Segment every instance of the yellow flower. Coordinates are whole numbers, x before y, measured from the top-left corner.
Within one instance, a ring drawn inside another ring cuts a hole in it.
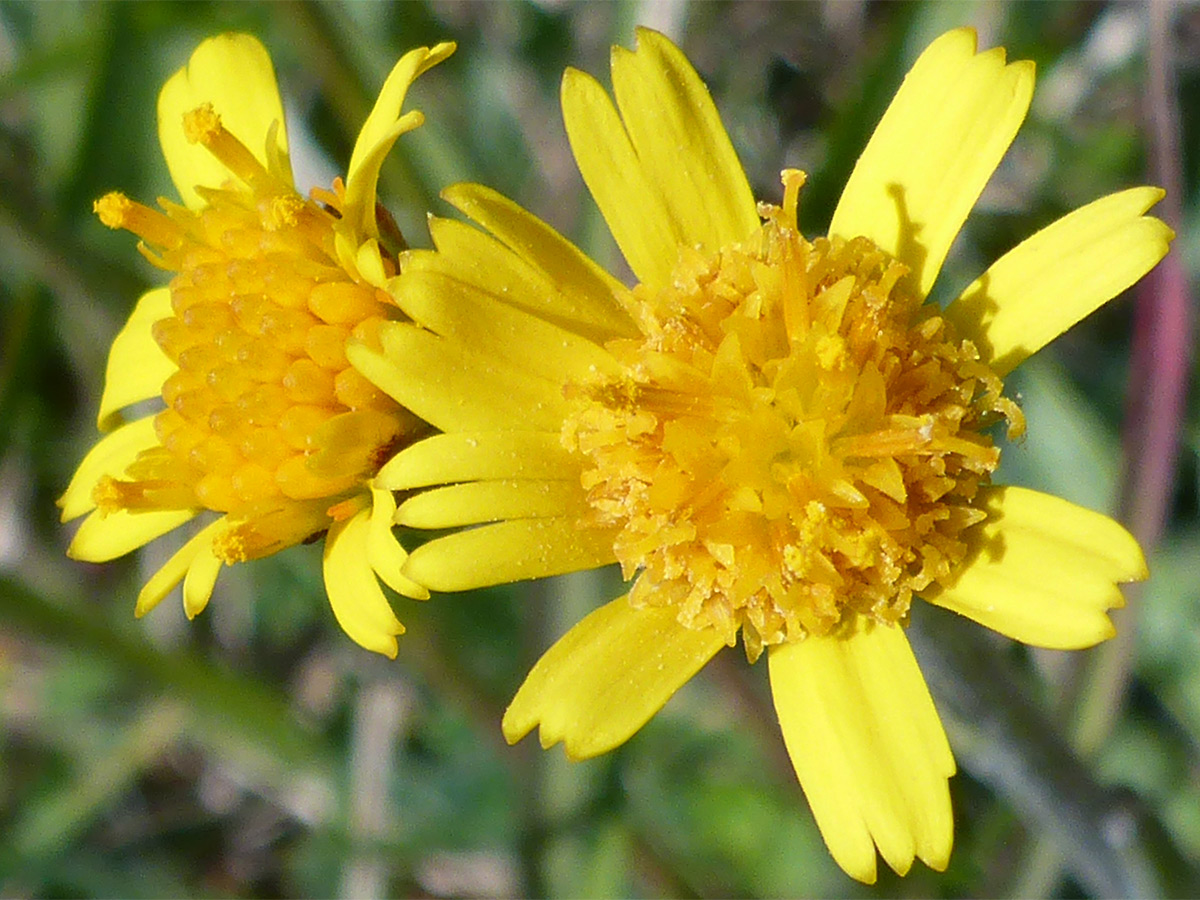
[[[67,551],[73,558],[99,562],[121,556],[202,515],[207,523],[146,583],[137,600],[136,614],[147,613],[182,580],[185,611],[193,618],[210,598],[220,566],[266,556],[325,532],[324,579],[335,615],[348,635],[367,648],[395,657],[402,629],[375,577],[410,597],[426,599],[428,591],[400,573],[406,555],[391,533],[394,497],[371,482],[380,463],[429,427],[350,368],[343,351],[349,337],[370,343],[383,322],[401,316],[384,288],[397,271],[394,255],[380,241],[399,236],[387,215],[376,211],[376,185],[382,161],[399,136],[423,123],[420,111],[400,113],[408,88],[419,75],[454,52],[453,43],[413,50],[396,64],[357,139],[346,178],[304,199],[293,186],[282,106],[270,57],[255,37],[229,33],[204,41],[163,88],[158,101],[159,138],[182,205],[160,199],[161,213],[113,192],[94,204],[103,224],[135,233],[143,256],[172,275],[169,285],[143,294],[110,352],[97,426],[108,434],[87,454],[60,502],[64,522],[88,513]],[[123,424],[122,409],[161,396],[160,410]]]
[[[478,526],[434,539],[412,553],[404,572],[433,589],[450,591],[620,562],[632,591],[591,613],[556,643],[533,669],[503,718],[503,733],[514,742],[538,726],[544,747],[562,740],[570,758],[587,758],[621,745],[739,631],[751,660],[766,648],[772,692],[786,746],[822,834],[837,862],[856,879],[874,881],[877,851],[900,874],[918,857],[939,871],[947,865],[953,833],[948,783],[955,761],[903,630],[914,595],[1020,640],[1043,647],[1084,648],[1113,634],[1106,611],[1123,603],[1117,584],[1146,577],[1142,552],[1124,528],[1102,515],[1035,491],[989,484],[1000,454],[990,434],[1003,421],[1012,435],[1024,427],[1019,409],[1002,394],[1002,377],[1047,342],[1139,279],[1166,254],[1172,232],[1145,212],[1163,193],[1145,186],[1102,198],[1052,224],[999,259],[943,312],[925,300],[953,240],[1026,115],[1035,78],[1030,62],[1006,63],[1002,48],[977,54],[975,33],[961,28],[934,41],[913,67],[856,165],[825,236],[806,241],[795,227],[802,173],[786,170],[781,206],[757,205],[710,97],[684,55],[662,35],[639,30],[637,51],[612,50],[615,103],[591,76],[568,69],[561,93],[567,131],[579,168],[639,283],[629,291],[545,225],[496,193],[472,184],[449,188],[445,198],[493,234],[451,220],[431,220],[436,251],[411,252],[393,290],[413,323],[381,327],[381,350],[352,342],[346,354],[369,379],[444,432],[402,449],[380,472],[376,483],[396,490],[426,489],[401,503],[396,521],[421,529]]]

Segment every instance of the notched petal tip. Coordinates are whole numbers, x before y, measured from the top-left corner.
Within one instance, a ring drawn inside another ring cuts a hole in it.
[[[560,99],[565,97],[569,94],[573,94],[579,90],[579,86],[583,81],[597,83],[595,78],[588,73],[582,70],[572,66],[567,66],[563,72],[560,85]]]
[[[501,722],[502,733],[508,745],[515,745],[530,733],[538,724],[536,718],[530,718],[527,714],[518,718],[518,714],[513,710],[517,708],[515,701],[506,710]]]
[[[969,54],[975,54],[978,47],[978,39],[977,30],[972,26],[959,26],[942,34],[928,45],[921,55],[932,54],[943,51],[948,53]]]
[[[515,743],[537,726],[543,748],[562,741],[569,760],[593,758],[621,745],[640,729],[725,643],[715,630],[697,631],[680,627],[671,608],[633,608],[623,596],[590,613],[547,650],[524,681],[502,719],[502,730],[508,743]]]
[[[910,267],[909,281],[922,298],[927,295],[963,222],[1008,148],[1026,114],[1032,95],[1035,68],[1025,60],[1006,65],[1001,47],[976,55],[976,34],[969,28],[945,33],[926,48],[906,76],[856,164],[831,221],[830,234],[850,238],[861,234]]]
[[[900,876],[908,872],[915,857],[943,867],[952,847],[953,825],[948,779],[954,768],[952,754],[925,683],[902,629],[861,624],[848,637],[818,638],[772,647],[768,659],[773,699],[789,755],[829,850],[843,870],[860,882],[874,883],[877,865],[876,850]]]
[[[192,620],[206,608],[213,594],[216,582],[222,566],[222,560],[214,556],[210,540],[203,545],[189,566],[184,579],[183,594],[183,607],[188,621]]]
[[[1118,584],[1145,579],[1148,573],[1142,550],[1132,535],[1115,520],[1051,495],[1012,486],[981,490],[979,505],[988,510],[989,518],[975,526],[971,552],[952,584],[926,592],[924,598],[1023,643],[1053,649],[1082,649],[1114,636],[1114,627],[1106,612],[1125,604]]]
[[[195,187],[218,187],[229,178],[228,170],[205,147],[187,142],[183,125],[185,115],[206,103],[211,104],[227,130],[252,152],[257,161],[290,183],[290,171],[274,172],[274,161],[285,163],[287,159],[287,142],[283,111],[272,62],[263,44],[250,34],[226,33],[207,39],[197,46],[186,64],[168,80],[160,92],[158,104],[158,130],[161,146],[173,180],[185,204],[197,209],[205,203]]]
[[[399,651],[396,637],[404,633],[405,629],[395,616],[377,581],[368,557],[371,508],[364,508],[352,517],[332,524],[326,537],[323,558],[323,576],[327,594],[336,619],[348,636],[362,647],[394,659]]]
[[[1032,60],[1017,60],[1007,64],[1007,70],[1012,74],[1014,82],[1014,94],[1032,94],[1036,80],[1036,63]]]
[[[1070,213],[1032,235],[997,260],[946,309],[944,315],[964,337],[973,341],[988,364],[1002,377],[1069,328],[1136,283],[1166,256],[1175,233],[1165,223],[1145,213],[1166,194],[1157,187],[1136,187],[1104,196]]]

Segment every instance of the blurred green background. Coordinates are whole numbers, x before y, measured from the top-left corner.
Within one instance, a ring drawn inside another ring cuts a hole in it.
[[[1200,894],[1200,529],[1197,511],[1198,417],[1170,402],[1173,371],[1190,377],[1187,284],[1200,266],[1196,169],[1200,96],[1200,6],[1085,2],[829,3],[32,3],[0,2],[0,896],[477,896],[1192,896]],[[175,596],[139,622],[131,614],[139,585],[170,553],[169,539],[107,566],[76,564],[63,555],[74,526],[59,525],[54,502],[91,442],[108,345],[141,291],[158,280],[127,234],[106,231],[91,214],[91,200],[114,188],[144,201],[173,193],[155,138],[155,95],[203,37],[228,29],[256,33],[273,53],[285,98],[298,184],[304,189],[339,174],[383,76],[407,48],[453,38],[459,53],[418,82],[412,96],[428,125],[401,141],[384,170],[380,194],[413,245],[427,245],[424,212],[451,213],[436,192],[453,180],[478,180],[502,190],[573,237],[613,271],[625,271],[572,163],[556,103],[562,67],[575,64],[607,81],[608,45],[630,43],[635,23],[655,26],[678,40],[709,84],[759,197],[777,201],[781,167],[807,169],[801,221],[820,232],[859,151],[915,54],[942,30],[962,24],[1038,65],[1039,83],[1030,117],[978,206],[939,283],[938,296],[951,297],[1001,252],[1066,211],[1114,190],[1151,181],[1173,190],[1160,212],[1180,231],[1172,256],[1154,279],[1099,312],[1021,369],[1009,382],[1029,417],[1029,437],[1007,449],[1001,480],[1039,487],[1125,518],[1147,545],[1153,576],[1119,620],[1120,639],[1076,655],[1030,651],[936,610],[918,610],[910,632],[956,751],[956,849],[946,874],[917,865],[903,881],[885,870],[874,889],[853,883],[829,860],[787,761],[767,693],[765,666],[748,667],[740,650],[723,653],[620,751],[584,764],[567,764],[559,748],[505,747],[497,723],[536,655],[584,613],[620,589],[613,572],[395,605],[408,630],[395,663],[361,650],[337,629],[321,586],[319,551],[311,545],[223,572],[210,608],[189,625]]]

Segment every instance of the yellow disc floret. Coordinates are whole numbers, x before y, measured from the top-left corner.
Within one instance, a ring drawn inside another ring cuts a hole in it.
[[[260,557],[313,536],[355,509],[345,507],[397,446],[416,435],[424,424],[348,366],[343,347],[350,336],[372,343],[380,323],[399,314],[386,293],[340,265],[334,238],[345,190],[339,179],[317,202],[299,197],[286,179],[260,163],[206,104],[184,117],[188,138],[205,146],[237,177],[220,189],[198,189],[205,206],[193,211],[161,200],[162,213],[114,193],[97,200],[94,208],[105,225],[135,232],[144,242],[140,249],[155,264],[176,274],[170,282],[172,315],[153,324],[153,338],[178,369],[162,386],[163,409],[154,420],[160,446],[144,452],[119,478],[102,478],[93,494],[101,510],[205,509],[228,514],[231,527],[213,545],[227,563]],[[396,273],[393,261],[383,258],[386,276]]]
[[[907,287],[904,267],[864,238],[804,240],[796,228],[796,205],[803,174],[787,171],[783,207],[761,206],[765,225],[749,240],[709,256],[685,249],[668,287],[636,287],[634,311],[645,339],[609,344],[625,369],[621,380],[574,386],[575,411],[565,426],[563,441],[589,458],[584,477],[596,524],[621,528],[615,551],[628,577],[640,572],[630,597],[635,605],[674,606],[683,625],[718,629],[733,643],[740,628],[751,659],[766,645],[832,633],[853,614],[892,624],[904,622],[913,595],[948,576],[967,551],[960,532],[984,517],[971,503],[1000,460],[987,429],[1007,418],[1010,437],[1023,431],[1023,418],[971,343],[957,338],[949,324]]]

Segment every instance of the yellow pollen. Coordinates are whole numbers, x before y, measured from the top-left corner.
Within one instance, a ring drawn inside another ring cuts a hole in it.
[[[99,480],[93,490],[92,498],[99,510],[105,514],[121,510],[142,511],[191,508],[197,505],[192,492],[160,468],[156,470],[147,464],[149,460],[142,460],[141,471],[142,477],[135,481],[120,480],[105,476]]]
[[[184,115],[183,124],[186,139],[193,144],[199,143],[206,144],[213,140],[223,130],[221,120],[211,103],[205,103]]]
[[[297,225],[300,211],[305,207],[304,200],[295,194],[272,198],[269,207],[269,219],[268,230],[277,230],[284,227]]]
[[[92,500],[101,511],[107,513],[122,509],[121,498],[121,492],[117,483],[112,477],[104,476],[96,484],[92,492]]]
[[[170,249],[177,249],[184,239],[184,233],[177,223],[164,214],[131,200],[120,192],[111,192],[93,202],[93,210],[107,228],[128,230],[146,241],[158,246]]]
[[[93,495],[101,511],[203,509],[226,514],[230,524],[214,541],[214,553],[228,563],[258,558],[310,538],[364,507],[369,481],[390,453],[429,428],[350,367],[343,349],[350,336],[371,337],[383,321],[401,316],[388,295],[343,269],[334,243],[345,188],[322,193],[324,204],[304,199],[274,177],[223,125],[209,104],[185,115],[187,138],[206,147],[239,178],[202,194],[206,204],[196,211],[164,202],[160,213],[114,192],[96,201],[95,210],[106,225],[138,233],[156,263],[175,274],[170,283],[171,315],[154,323],[150,333],[178,369],[162,385],[163,409],[154,419],[160,445],[143,452],[119,478],[101,478]]]
[[[130,209],[133,205],[129,198],[119,192],[111,192],[93,202],[93,211],[105,226],[111,229],[118,229],[122,228]]]
[[[224,563],[231,564],[245,562],[252,558],[247,555],[244,540],[235,528],[215,536],[212,543],[213,554]]]
[[[864,238],[805,240],[797,231],[796,216],[803,172],[784,171],[784,205],[759,207],[765,224],[752,238],[709,257],[683,251],[668,287],[633,289],[642,342],[615,342],[609,348],[623,365],[624,377],[569,388],[575,406],[562,432],[565,445],[586,455],[585,480],[595,525],[620,528],[615,550],[627,577],[637,574],[630,598],[637,605],[674,607],[685,627],[717,629],[731,644],[740,630],[751,660],[767,645],[835,632],[849,617],[864,615],[882,624],[905,624],[912,596],[949,577],[968,550],[961,532],[984,517],[972,502],[1000,460],[989,431],[1007,419],[1010,437],[1024,428],[1019,408],[1001,394],[1002,380],[980,361],[975,347],[904,287],[905,267]]]
[[[202,145],[232,173],[252,188],[262,191],[269,185],[278,190],[281,186],[274,183],[266,168],[242,142],[226,129],[211,103],[206,103],[184,114],[183,121],[184,134],[189,143]]]
[[[213,538],[212,547],[214,555],[225,563],[230,564],[262,558],[290,546],[309,540],[326,529],[331,522],[321,501],[298,503],[272,501],[268,500],[248,506],[240,516],[230,516],[231,525]]]

